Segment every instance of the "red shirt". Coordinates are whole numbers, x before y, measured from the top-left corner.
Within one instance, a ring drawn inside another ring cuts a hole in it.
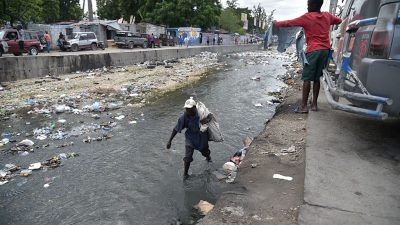
[[[51,43],[51,39],[50,35],[45,33],[44,36],[45,41],[49,43],[50,41]]]
[[[296,26],[303,27],[305,32],[307,47],[306,53],[318,50],[330,49],[331,48],[329,35],[330,31],[330,26],[332,25],[339,24],[343,21],[341,19],[334,16],[327,12],[309,12],[300,17],[295,19],[277,22],[273,25],[280,27],[294,27]]]

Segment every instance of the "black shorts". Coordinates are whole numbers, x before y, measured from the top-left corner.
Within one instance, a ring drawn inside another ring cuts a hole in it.
[[[187,145],[185,147],[185,157],[183,158],[184,162],[188,162],[189,163],[193,161],[193,154],[195,149],[191,146]],[[199,150],[203,156],[207,158],[208,157],[210,156],[210,152],[209,148],[205,148],[207,149]]]

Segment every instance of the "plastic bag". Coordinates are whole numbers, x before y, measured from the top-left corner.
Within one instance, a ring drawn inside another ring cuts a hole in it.
[[[202,132],[206,132],[208,129],[208,133],[209,141],[220,142],[224,140],[221,132],[219,126],[218,122],[217,122],[215,117],[213,116],[209,123],[203,124],[199,124],[201,133]],[[208,117],[211,112],[208,109],[202,102],[198,101],[196,105],[197,110],[200,120],[200,121]]]

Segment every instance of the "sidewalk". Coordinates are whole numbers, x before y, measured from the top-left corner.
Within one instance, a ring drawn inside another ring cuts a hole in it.
[[[321,90],[320,107],[320,112],[310,112],[307,123],[306,167],[304,200],[305,204],[300,208],[299,225],[353,225],[357,224],[368,225],[400,225],[400,120],[378,121],[338,111],[331,110],[327,103],[324,95]]]

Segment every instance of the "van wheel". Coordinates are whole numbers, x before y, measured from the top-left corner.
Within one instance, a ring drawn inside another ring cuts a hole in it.
[[[131,49],[135,48],[134,47],[134,43],[133,42],[129,42],[128,44],[128,48]]]
[[[79,50],[79,49],[77,44],[73,44],[71,47],[71,51],[76,52]]]
[[[35,47],[33,46],[29,48],[28,53],[30,55],[38,55],[38,49]]]
[[[97,44],[96,43],[92,43],[91,46],[92,51],[93,50],[97,50]]]

